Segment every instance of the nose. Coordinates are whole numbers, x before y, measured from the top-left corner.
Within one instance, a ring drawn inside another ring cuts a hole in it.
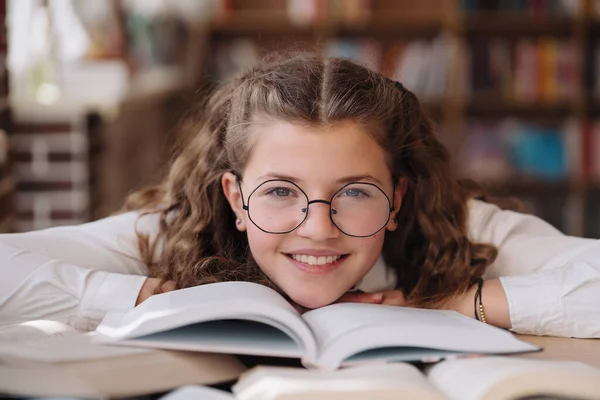
[[[333,223],[330,217],[330,204],[323,202],[314,202],[309,205],[308,210],[308,214],[305,220],[297,229],[297,234],[303,237],[316,241],[322,241],[339,237],[341,233],[337,227]]]

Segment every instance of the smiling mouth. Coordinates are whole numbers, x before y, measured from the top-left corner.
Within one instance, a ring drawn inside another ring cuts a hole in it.
[[[320,274],[329,272],[335,269],[345,261],[350,254],[342,254],[335,256],[312,256],[301,254],[286,254],[287,257],[299,268],[304,272]]]
[[[344,260],[349,254],[345,254],[333,256],[316,256],[296,254],[286,254],[287,257],[299,263],[305,264],[311,266],[317,267],[321,266],[325,266],[337,263]]]

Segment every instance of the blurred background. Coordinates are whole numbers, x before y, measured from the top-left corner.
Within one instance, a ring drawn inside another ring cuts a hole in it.
[[[21,231],[85,222],[117,212],[128,192],[158,181],[165,170],[182,116],[189,110],[198,87],[208,88],[241,68],[249,67],[268,51],[306,48],[359,61],[402,83],[417,94],[436,125],[436,133],[451,150],[460,175],[477,179],[493,194],[517,196],[533,212],[568,234],[600,238],[600,1],[590,0],[12,0],[0,0],[0,16],[5,22],[0,41],[0,232]]]

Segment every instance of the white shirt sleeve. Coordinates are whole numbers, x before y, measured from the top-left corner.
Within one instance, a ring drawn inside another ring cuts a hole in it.
[[[0,235],[0,325],[36,319],[49,319],[61,321],[81,330],[93,330],[107,312],[125,310],[133,307],[146,276],[146,267],[141,259],[136,231],[149,235],[152,241],[158,231],[158,215],[154,214],[139,217],[139,213],[131,212],[76,226],[61,227],[24,233]]]
[[[468,228],[471,240],[482,243],[491,243],[498,247],[499,253],[494,263],[489,266],[484,278],[488,279],[499,278],[507,296],[512,330],[519,333],[571,337],[600,337],[600,240],[566,236],[542,220],[534,216],[500,209],[493,205],[473,200],[470,204]]]

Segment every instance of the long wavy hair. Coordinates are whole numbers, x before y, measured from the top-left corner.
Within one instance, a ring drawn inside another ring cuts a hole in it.
[[[315,126],[350,120],[364,127],[389,154],[392,176],[405,178],[407,186],[397,218],[398,230],[384,234],[383,257],[397,274],[397,286],[416,306],[433,307],[454,295],[467,290],[473,278],[481,276],[498,254],[493,245],[474,243],[468,239],[466,225],[468,199],[474,197],[477,186],[468,187],[455,178],[450,167],[449,153],[434,135],[431,122],[425,115],[417,98],[411,91],[399,89],[393,82],[374,71],[349,61],[337,58],[325,58],[309,52],[268,59],[222,84],[211,94],[185,126],[186,135],[178,149],[168,174],[161,184],[136,192],[128,198],[124,209],[160,213],[160,233],[152,243],[147,236],[138,234],[140,250],[151,276],[175,281],[178,288],[222,281],[245,280],[273,286],[251,257],[246,234],[235,229],[235,217],[221,188],[221,176],[228,171],[242,172],[251,152],[250,127],[254,118],[265,117]]]

